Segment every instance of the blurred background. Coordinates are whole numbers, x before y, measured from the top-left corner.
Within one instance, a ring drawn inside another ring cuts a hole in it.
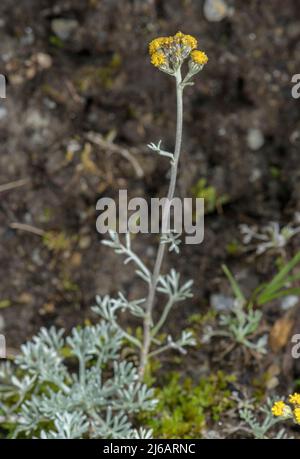
[[[147,50],[149,41],[157,36],[174,34],[179,30],[197,37],[200,48],[208,54],[209,62],[192,87],[184,92],[184,142],[177,193],[181,196],[205,196],[207,200],[204,243],[199,246],[183,246],[180,257],[169,255],[164,269],[175,265],[185,278],[193,277],[195,284],[194,297],[174,312],[168,327],[181,329],[191,315],[206,312],[218,299],[217,295],[228,295],[229,288],[220,267],[225,262],[236,275],[247,293],[275,272],[275,262],[272,256],[255,257],[244,250],[239,224],[263,226],[273,220],[283,226],[294,221],[299,211],[300,183],[300,102],[291,97],[291,76],[300,72],[300,14],[298,0],[243,1],[239,0],[26,0],[17,2],[2,0],[0,7],[0,72],[7,77],[7,98],[0,101],[0,333],[4,333],[11,353],[43,325],[68,327],[91,319],[90,307],[96,294],[115,293],[120,288],[131,298],[137,298],[141,289],[130,266],[123,267],[122,260],[100,243],[101,237],[96,231],[96,201],[103,196],[117,196],[118,188],[128,188],[130,196],[164,196],[167,184],[168,162],[147,150],[146,144],[162,139],[165,149],[173,149],[175,125],[175,95],[173,79],[151,66]],[[139,237],[134,240],[136,251],[150,263],[154,260],[156,238]],[[194,372],[209,359],[209,355],[197,352],[191,358]],[[286,253],[287,258],[299,248],[299,236],[290,241]],[[276,313],[272,307],[265,312],[271,323]]]

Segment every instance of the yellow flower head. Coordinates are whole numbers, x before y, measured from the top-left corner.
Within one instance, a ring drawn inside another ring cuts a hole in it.
[[[279,401],[275,402],[272,408],[272,414],[277,417],[282,416],[284,416],[286,413],[286,408],[288,408],[288,406],[282,401]]]
[[[160,51],[155,51],[151,56],[151,62],[155,67],[159,67],[165,64],[166,62],[166,58],[164,54]]]
[[[200,65],[204,65],[208,62],[208,58],[205,52],[197,50],[195,50],[191,52],[191,58],[193,62]]]
[[[149,54],[152,55],[164,46],[168,45],[169,42],[171,37],[160,37],[151,41],[149,45]]]
[[[156,38],[150,42],[149,47],[149,53],[151,57],[151,63],[157,67],[161,67],[162,64],[164,64],[164,70],[170,73],[174,72],[190,54],[197,46],[197,40],[193,36],[184,34],[181,32],[177,32],[174,36],[164,37],[160,37]]]
[[[300,407],[300,393],[295,393],[289,396],[289,402],[294,405],[299,405]]]
[[[197,48],[197,39],[194,37],[190,35],[186,35],[181,32],[177,32],[175,36],[174,35],[174,40],[175,42],[187,47],[191,49],[190,50]]]
[[[296,407],[298,408],[295,408],[294,412],[294,416],[297,423],[300,424],[300,407]]]

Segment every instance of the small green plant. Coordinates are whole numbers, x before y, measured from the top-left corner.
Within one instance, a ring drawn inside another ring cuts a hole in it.
[[[216,211],[220,211],[223,205],[229,202],[229,196],[225,194],[220,195],[215,187],[207,184],[207,180],[205,178],[201,178],[197,182],[192,189],[193,195],[197,198],[203,198],[205,201],[205,213],[212,213]]]
[[[195,438],[201,438],[203,431],[208,423],[218,421],[226,411],[233,407],[234,403],[230,398],[230,391],[227,386],[236,379],[232,376],[226,375],[220,371],[216,374],[202,379],[195,385],[189,377],[181,382],[179,373],[174,373],[170,375],[168,381],[160,388],[156,389],[155,396],[158,400],[158,402],[153,413],[142,417],[143,421],[153,432],[154,438],[182,439]]]
[[[257,332],[261,322],[262,316],[262,312],[258,310],[254,311],[251,303],[248,303],[238,284],[229,270],[224,264],[223,269],[230,283],[235,296],[232,308],[226,313],[220,314],[218,318],[218,328],[214,331],[211,326],[207,327],[203,338],[204,341],[209,341],[212,336],[221,336],[229,338],[236,344],[239,344],[256,351],[260,353],[266,353],[267,336],[265,335],[259,338],[257,342],[253,342],[252,338]]]
[[[261,285],[254,291],[250,302],[261,306],[273,300],[281,298],[288,295],[300,295],[300,287],[293,287],[293,285],[300,277],[300,271],[294,274],[292,274],[293,269],[300,263],[300,251],[295,254],[295,255],[291,260],[284,264],[270,282]]]
[[[300,288],[291,286],[294,282],[300,278],[300,272],[291,275],[292,270],[300,263],[300,251],[293,258],[282,267],[272,280],[267,283],[262,284],[254,290],[250,298],[246,298],[237,282],[227,266],[223,265],[223,270],[229,281],[235,297],[233,307],[226,313],[220,315],[218,322],[219,329],[213,330],[211,326],[207,328],[204,337],[204,341],[208,341],[213,336],[222,336],[230,338],[233,342],[244,346],[260,353],[266,353],[267,335],[262,336],[254,343],[253,338],[259,331],[263,314],[260,309],[255,309],[255,307],[261,306],[273,300],[289,295],[300,295]]]
[[[50,231],[45,233],[43,236],[43,242],[46,247],[51,251],[55,253],[57,253],[69,250],[76,239],[75,235],[70,237],[62,231],[58,232],[52,231]]]
[[[240,224],[240,231],[243,236],[242,240],[248,251],[249,250],[254,250],[257,256],[269,251],[284,251],[284,250],[288,243],[295,235],[299,234],[300,230],[299,221],[297,221],[298,217],[296,216],[295,220],[296,226],[291,224],[281,227],[278,222],[271,222],[260,229],[256,226],[250,226],[246,224]]]
[[[131,425],[135,415],[142,411],[154,409],[155,403],[153,391],[138,381],[138,373],[136,367],[130,362],[119,360],[123,336],[115,327],[103,321],[96,325],[74,328],[69,336],[64,338],[64,330],[57,330],[53,327],[49,329],[42,328],[38,335],[21,347],[21,354],[16,357],[14,364],[7,362],[0,365],[0,426],[10,438],[48,438],[52,439],[97,438],[131,438],[150,437],[151,431],[143,429],[138,431]]]
[[[270,434],[270,432],[276,424],[280,421],[272,415],[271,409],[272,405],[272,401],[268,399],[265,405],[256,410],[254,406],[249,403],[244,407],[239,410],[240,418],[246,423],[247,427],[246,431],[247,431],[256,439],[268,439],[272,438],[277,439],[283,439],[288,438],[284,428],[280,429],[275,435]],[[258,411],[258,415],[256,415],[255,411]],[[263,419],[258,419],[262,416],[263,414]]]

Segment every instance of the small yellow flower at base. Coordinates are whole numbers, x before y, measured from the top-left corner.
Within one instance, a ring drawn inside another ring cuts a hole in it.
[[[298,408],[295,408],[294,412],[294,416],[297,423],[300,424],[300,407],[296,407]]]
[[[195,50],[191,52],[191,58],[193,62],[200,65],[204,65],[208,62],[208,58],[205,52],[197,50]]]
[[[289,396],[289,402],[294,405],[299,405],[300,407],[300,393],[295,393]]]
[[[286,415],[285,414],[286,408],[288,408],[288,406],[282,401],[279,401],[275,402],[272,408],[272,414],[277,417]]]
[[[166,63],[166,59],[163,53],[158,51],[156,52],[154,52],[151,56],[151,62],[155,67],[159,67]]]

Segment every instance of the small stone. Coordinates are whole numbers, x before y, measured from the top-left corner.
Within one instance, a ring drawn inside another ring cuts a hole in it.
[[[47,69],[51,67],[52,63],[52,59],[50,55],[42,52],[38,52],[35,56],[36,61],[40,67],[41,68],[43,69]]]
[[[234,304],[234,300],[232,297],[228,297],[221,294],[212,294],[210,297],[210,303],[212,307],[215,311],[229,311],[233,308]]]
[[[82,259],[82,254],[78,252],[74,252],[70,260],[70,262],[71,266],[77,268],[81,265]]]
[[[50,314],[54,313],[55,311],[55,307],[54,303],[50,302],[43,304],[43,305],[41,309],[39,309],[39,314],[43,316],[43,315]]]
[[[18,296],[17,301],[20,303],[24,304],[28,304],[33,303],[33,296],[28,292],[23,292]]]
[[[44,105],[49,109],[52,110],[54,110],[57,106],[56,102],[51,99],[47,97],[46,96],[43,100]]]
[[[91,237],[89,235],[85,235],[80,237],[79,244],[80,249],[82,249],[84,250],[90,247],[91,243]]]
[[[51,23],[51,27],[54,33],[62,40],[68,40],[71,36],[74,31],[78,26],[78,22],[74,19],[55,18],[57,19],[53,19]]]
[[[265,139],[263,134],[261,130],[256,128],[252,128],[248,130],[247,138],[247,142],[248,146],[252,151],[256,151],[260,149],[264,144],[265,143]]]
[[[27,113],[26,124],[26,126],[32,129],[37,130],[43,129],[49,126],[49,121],[37,110],[32,110]]]
[[[251,183],[254,183],[260,179],[261,179],[262,175],[262,171],[260,169],[256,168],[254,168],[251,172],[249,179]]]
[[[33,29],[30,27],[26,27],[24,35],[21,38],[21,44],[24,46],[28,46],[33,44],[35,39],[34,32],[33,34]]]
[[[280,307],[281,305],[281,309],[286,310],[290,309],[296,305],[299,301],[299,297],[295,295],[287,295],[282,301]]]
[[[206,19],[210,22],[218,22],[222,20],[230,14],[231,10],[225,2],[224,0],[205,0],[203,12]]]

